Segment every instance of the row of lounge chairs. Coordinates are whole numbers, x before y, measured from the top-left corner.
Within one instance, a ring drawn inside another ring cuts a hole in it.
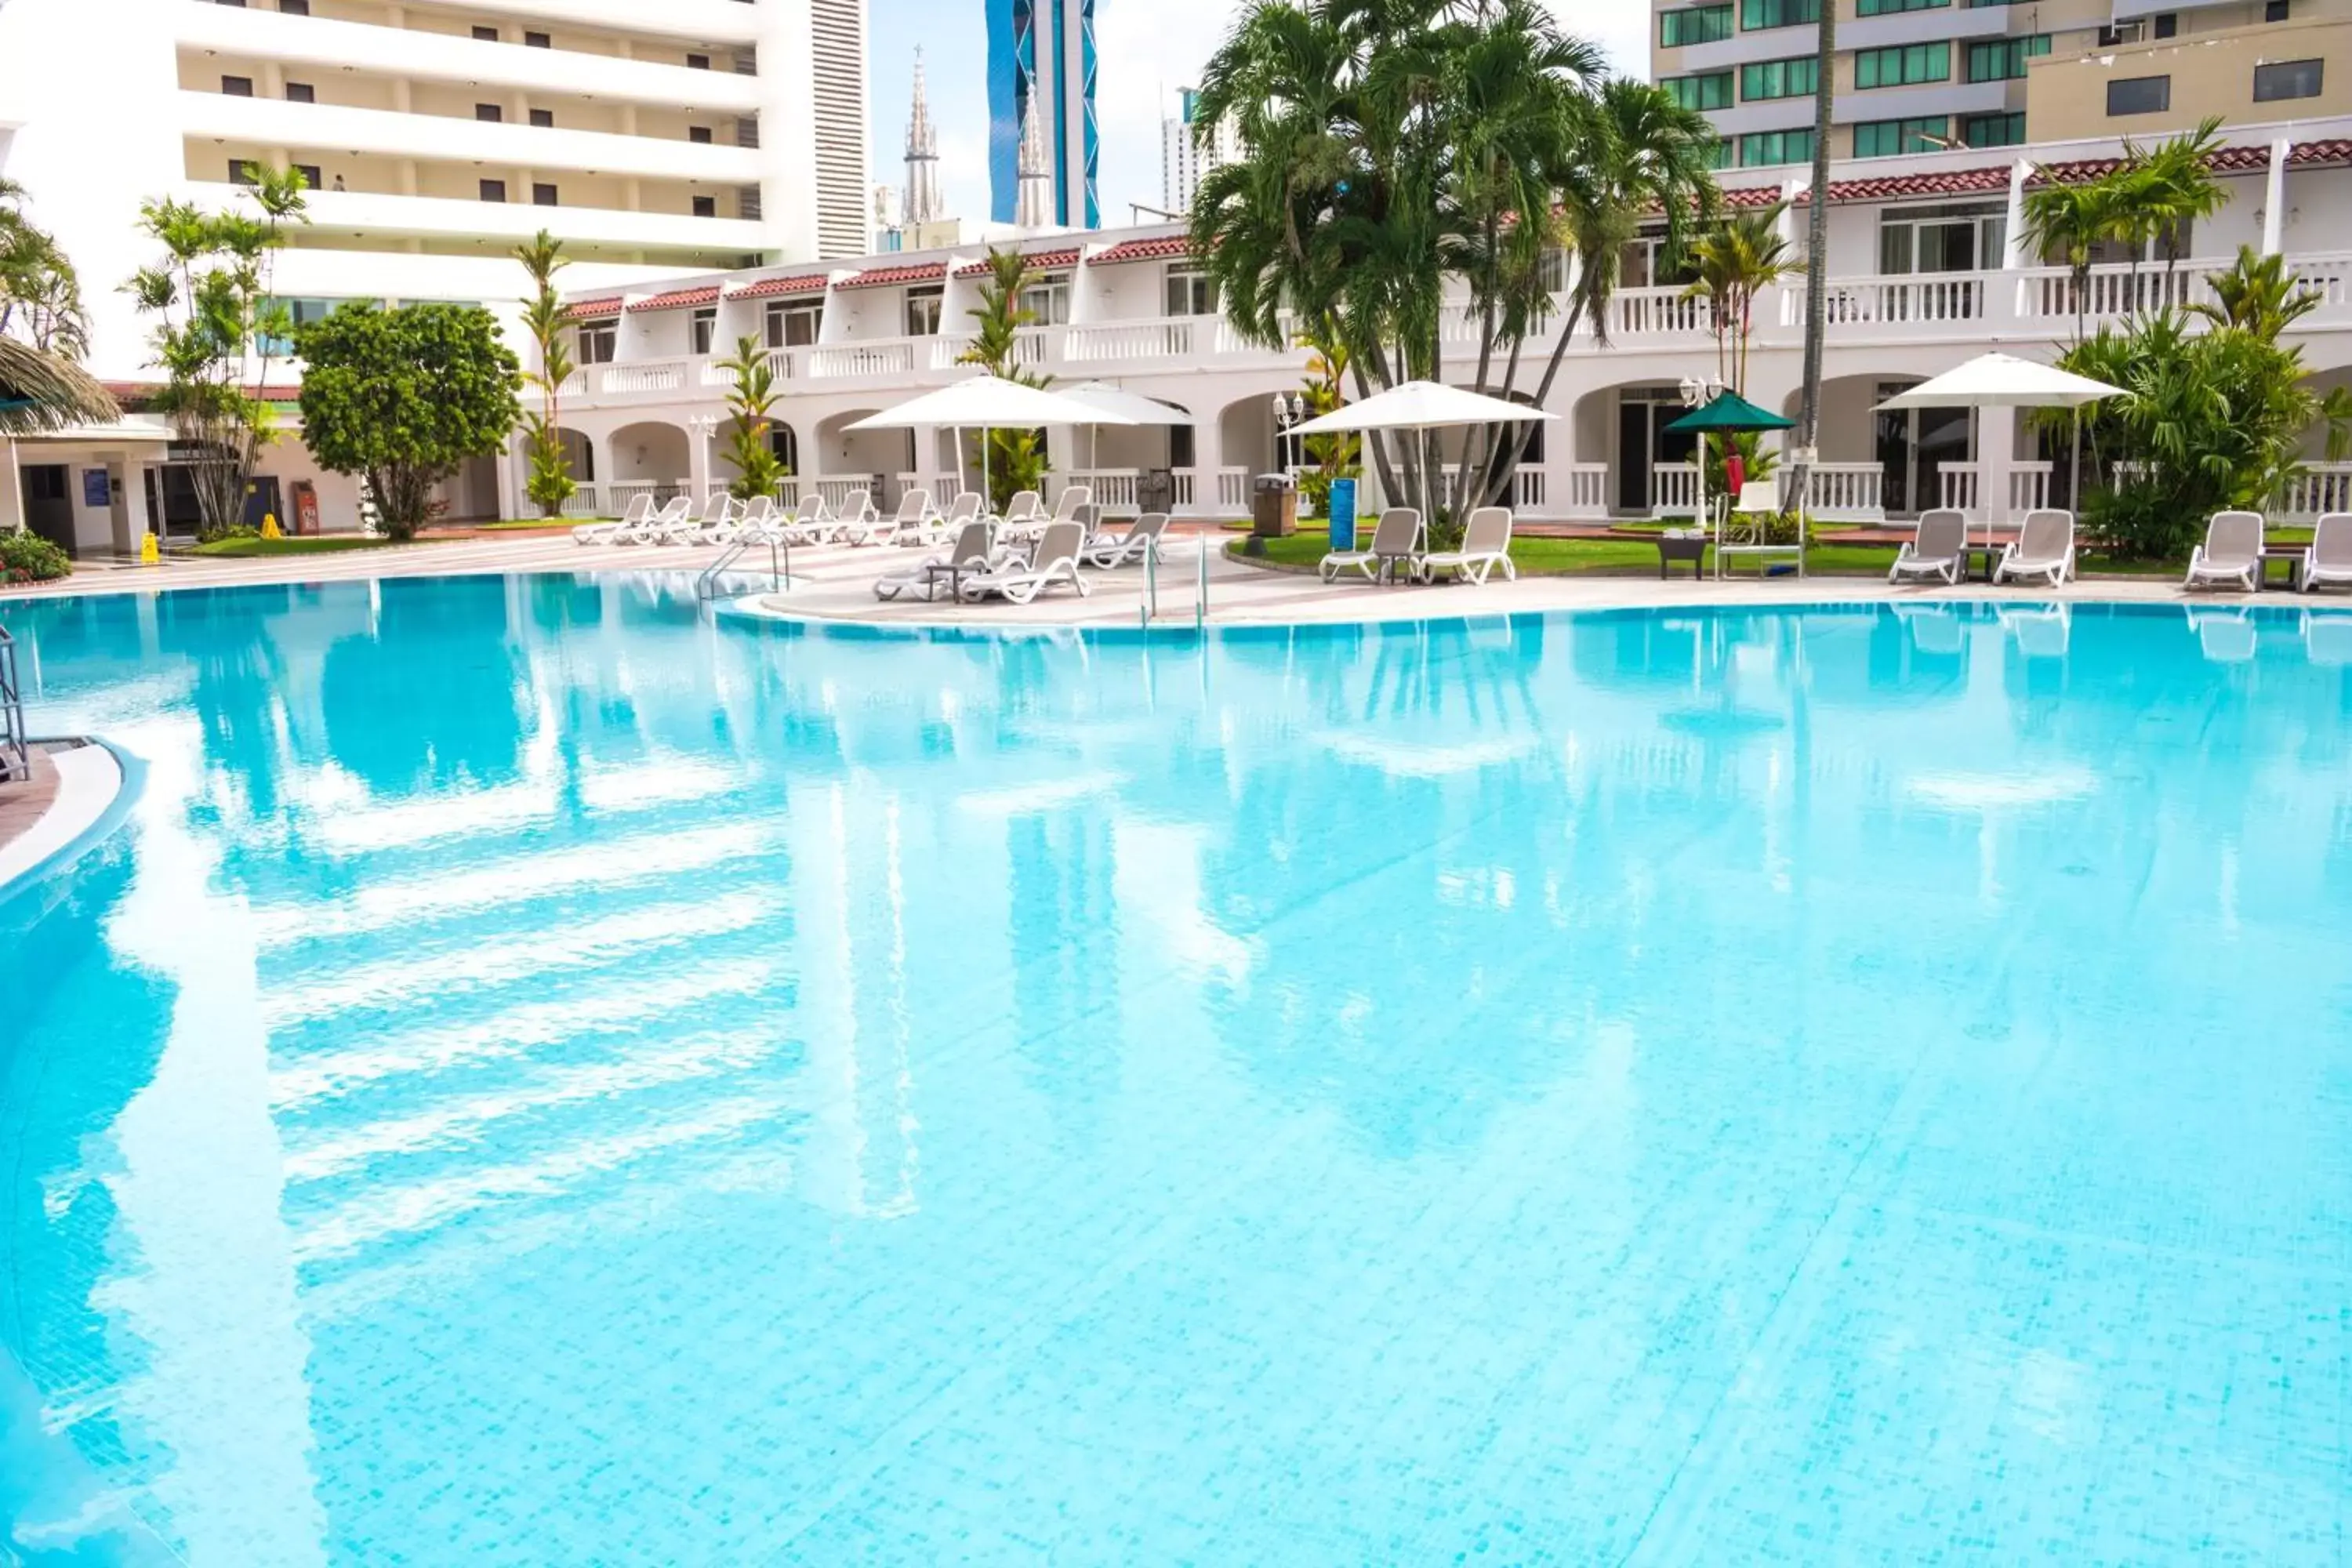
[[[2210,518],[2205,542],[2192,552],[2184,587],[2234,586],[2252,593],[2261,586],[2265,554],[2265,518],[2252,510],[2224,510]],[[2027,514],[2017,539],[2005,545],[1992,573],[1993,581],[2040,580],[2055,588],[2075,574],[2074,519],[2070,511],[2039,509]],[[1956,585],[1964,574],[1969,548],[1965,514],[1954,509],[1934,509],[1921,514],[1914,539],[1904,544],[1888,574],[1891,583],[1933,578]],[[2322,515],[2298,561],[2297,583],[2306,592],[2325,586],[2352,586],[2352,511]]]
[[[1091,592],[1082,568],[1110,569],[1142,562],[1150,547],[1161,538],[1170,518],[1163,511],[1142,514],[1122,531],[1091,531],[1077,517],[1048,519],[1033,531],[1006,519],[981,517],[963,521],[949,546],[917,562],[910,571],[883,575],[874,585],[877,598],[935,597],[944,580],[965,601],[995,597],[1024,605],[1057,584],[1072,587],[1082,596]]]
[[[748,542],[757,543],[938,546],[954,536],[961,527],[982,517],[982,497],[972,490],[959,495],[944,513],[935,508],[928,489],[907,490],[894,513],[879,514],[868,494],[861,491],[837,510],[820,495],[809,495],[788,510],[765,495],[745,501],[714,489],[698,507],[683,495],[658,505],[649,494],[635,497],[620,521],[579,525],[572,531],[575,543],[585,545],[724,545]],[[1035,490],[1017,493],[996,526],[1005,542],[1033,542],[1051,522],[1078,520],[1093,500],[1088,486],[1066,486],[1049,514]]]
[[[1445,570],[1483,585],[1492,571],[1499,569],[1508,580],[1516,580],[1516,569],[1507,553],[1515,520],[1508,507],[1482,507],[1470,512],[1459,547],[1433,552],[1425,549],[1426,534],[1420,511],[1415,508],[1393,507],[1383,510],[1366,549],[1328,552],[1318,563],[1318,576],[1327,583],[1347,571],[1360,571],[1367,579],[1403,575],[1427,584]]]

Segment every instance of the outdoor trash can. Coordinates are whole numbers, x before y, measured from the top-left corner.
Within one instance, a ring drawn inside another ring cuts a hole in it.
[[[1261,537],[1286,537],[1297,532],[1297,494],[1289,475],[1276,473],[1257,476],[1254,486],[1253,532]]]

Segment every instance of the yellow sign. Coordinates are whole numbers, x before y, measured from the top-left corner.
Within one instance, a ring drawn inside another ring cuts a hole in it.
[[[260,531],[260,537],[266,540],[276,540],[283,537],[281,531],[273,512],[266,512]]]
[[[140,549],[140,561],[142,565],[160,565],[160,548],[157,535],[151,531],[143,534]]]

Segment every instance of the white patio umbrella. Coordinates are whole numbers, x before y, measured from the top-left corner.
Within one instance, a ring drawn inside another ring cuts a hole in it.
[[[1286,434],[1293,437],[1388,429],[1429,429],[1475,425],[1557,419],[1558,416],[1528,405],[1465,391],[1426,381],[1412,381],[1291,427]]]
[[[1953,370],[1929,379],[1876,405],[1879,410],[1895,411],[1928,407],[2011,408],[2022,407],[2061,407],[2074,410],[2073,497],[2080,506],[2081,408],[2085,405],[2125,390],[2049,365],[1999,353],[1989,353],[1971,359]],[[1991,509],[1986,508],[1990,529]]]
[[[847,430],[895,428],[949,428],[958,433],[959,483],[961,479],[960,435],[962,429],[1036,428],[1053,425],[1134,425],[1136,419],[1070,396],[983,374],[925,395],[848,425]],[[982,440],[983,491],[988,484],[986,439]]]
[[[1090,381],[1064,389],[1064,395],[1109,413],[1123,415],[1134,425],[1171,426],[1192,424],[1192,416],[1187,411],[1100,381]],[[1098,456],[1098,436],[1090,437],[1089,468],[1096,468]]]

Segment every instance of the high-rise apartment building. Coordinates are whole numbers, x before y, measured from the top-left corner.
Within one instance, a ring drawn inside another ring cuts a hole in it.
[[[1015,222],[1021,206],[1023,142],[1031,116],[1037,116],[1052,187],[1050,223],[1060,227],[1097,227],[1100,223],[1097,192],[1098,134],[1095,110],[1096,59],[1093,0],[986,0],[992,216],[996,222]]]
[[[610,0],[9,0],[0,6],[0,174],[26,185],[37,220],[54,232],[77,266],[98,328],[92,363],[101,374],[135,378],[146,373],[146,331],[119,287],[155,249],[135,229],[141,202],[168,195],[212,205],[229,202],[248,162],[295,166],[310,178],[309,216],[277,266],[277,288],[305,313],[349,298],[510,300],[521,291],[510,248],[543,226],[566,242],[578,285],[619,284],[715,266],[864,254],[870,246],[864,0],[679,0],[647,7]]]
[[[1163,119],[1163,169],[1162,208],[1179,216],[1187,212],[1202,179],[1211,171],[1234,159],[1238,152],[1235,130],[1230,120],[1221,121],[1209,130],[1205,142],[1195,142],[1197,91],[1188,87],[1179,89],[1179,114]]]
[[[2172,132],[2212,114],[2232,123],[2341,114],[2352,101],[2352,0],[1838,0],[1832,156],[1870,158],[1955,146],[1988,148],[2062,138]],[[1819,0],[1654,0],[1651,76],[1717,126],[1726,164],[1754,166],[1802,163],[1812,157]]]

